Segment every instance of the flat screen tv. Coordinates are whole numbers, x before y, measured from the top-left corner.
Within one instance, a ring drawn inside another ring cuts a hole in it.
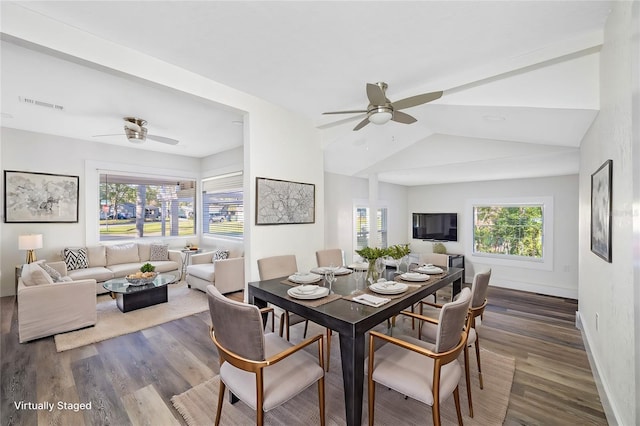
[[[413,238],[418,239],[436,241],[457,241],[457,213],[413,213]]]

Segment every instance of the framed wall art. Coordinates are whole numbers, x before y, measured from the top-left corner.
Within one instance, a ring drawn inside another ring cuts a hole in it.
[[[77,223],[79,208],[79,176],[73,176],[44,173],[4,170],[4,223]]]
[[[611,218],[612,206],[612,160],[607,160],[596,172],[591,175],[591,251],[611,264],[612,261],[611,245],[612,239],[612,222]]]
[[[256,225],[296,224],[315,223],[315,185],[311,184],[257,177],[256,180]]]

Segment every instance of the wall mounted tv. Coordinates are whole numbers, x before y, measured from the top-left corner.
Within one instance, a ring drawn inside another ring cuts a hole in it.
[[[413,238],[418,239],[436,241],[458,241],[457,232],[457,213],[413,213]]]

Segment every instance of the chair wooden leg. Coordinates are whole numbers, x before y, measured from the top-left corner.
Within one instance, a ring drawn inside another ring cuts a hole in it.
[[[468,346],[465,344],[464,353],[465,373],[467,392],[468,401],[470,417],[473,418],[473,412],[472,399],[470,382],[469,359],[469,355]]]
[[[220,378],[219,389],[218,406],[217,406],[215,422],[215,426],[219,426],[222,408],[222,407],[224,400],[224,395],[226,388],[226,386],[222,380]]]
[[[374,357],[374,345],[373,338],[370,338],[369,343],[369,353],[367,381],[368,387],[368,426],[374,426],[374,418],[375,396],[375,384],[372,377],[373,373]]]
[[[320,415],[320,420],[321,426],[325,426],[325,394],[324,381],[324,377],[321,377],[318,382],[319,403]]]
[[[476,340],[474,344],[476,353],[477,362],[479,377],[479,384],[481,389],[483,389],[483,378],[481,368],[480,352],[479,343],[479,337],[477,331],[476,332]]]
[[[458,421],[459,426],[463,426],[463,422],[461,412],[460,406],[459,389],[457,385],[453,392],[454,398],[454,399]]]

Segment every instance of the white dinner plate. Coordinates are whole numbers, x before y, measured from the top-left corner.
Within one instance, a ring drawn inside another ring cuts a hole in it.
[[[347,266],[351,269],[354,270],[368,270],[369,266],[369,264],[365,262],[360,262],[358,263],[353,263]]]
[[[323,277],[320,275],[312,273],[297,273],[287,277],[290,281],[301,284],[307,284],[314,283],[320,281]]]
[[[422,266],[415,269],[413,271],[425,274],[439,274],[444,272],[445,271],[441,268],[436,266]]]
[[[341,266],[339,267],[334,267],[334,274],[337,275],[344,275],[348,274],[352,272],[350,269]],[[318,267],[310,270],[312,271],[310,272],[318,274],[323,275],[332,268],[330,267]]]
[[[302,293],[297,291],[297,287],[293,287],[287,291],[288,295],[292,297],[292,298],[309,300],[321,298],[327,296],[329,293],[329,289],[325,287],[318,287],[315,291],[308,293]]]
[[[429,275],[421,273],[413,272],[407,272],[409,273],[404,273],[400,275],[401,279],[408,281],[413,281],[417,282],[424,281],[428,280],[430,278]]]
[[[368,288],[377,293],[391,295],[394,294],[399,294],[404,292],[409,288],[406,284],[393,281],[388,281],[384,282],[379,282],[373,284]]]

